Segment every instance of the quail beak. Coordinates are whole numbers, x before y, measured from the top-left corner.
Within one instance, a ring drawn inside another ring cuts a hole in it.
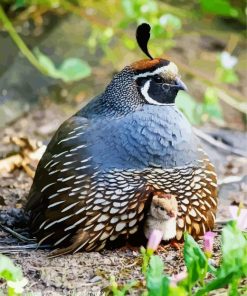
[[[184,82],[178,77],[176,77],[175,81],[175,85],[178,90],[181,90],[188,91],[188,89]]]

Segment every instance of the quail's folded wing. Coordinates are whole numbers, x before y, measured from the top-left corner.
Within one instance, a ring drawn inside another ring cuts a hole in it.
[[[89,126],[89,122],[86,118],[80,117],[72,117],[63,123],[58,130],[49,144],[45,153],[38,166],[34,180],[28,199],[26,210],[31,212],[31,232],[42,242],[49,238],[48,242],[52,242],[58,244],[66,239],[69,243],[69,238],[72,237],[77,225],[83,222],[86,218],[85,213],[87,206],[88,196],[90,193],[91,184],[98,173],[97,169],[89,153],[89,148],[90,144],[87,140],[86,134]]]
[[[136,232],[140,221],[144,218],[145,201],[151,196],[145,180],[136,170],[129,170],[99,167],[99,158],[93,156],[95,150],[91,148],[100,145],[99,138],[88,135],[92,132],[90,121],[82,117],[72,117],[61,126],[50,143],[38,167],[27,205],[27,210],[31,211],[31,230],[41,243],[47,242],[55,246],[68,246],[61,253],[76,251],[82,248],[88,250],[104,248],[107,240],[114,240],[121,234],[128,236]],[[99,150],[98,153],[105,154]]]

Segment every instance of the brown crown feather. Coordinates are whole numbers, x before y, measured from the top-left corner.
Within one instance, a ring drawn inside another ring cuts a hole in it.
[[[160,58],[156,58],[152,60],[148,59],[145,59],[137,61],[131,64],[130,67],[137,73],[139,73],[144,72],[148,70],[149,71],[153,71],[158,67],[160,67],[168,65],[170,62],[171,61],[164,59]]]

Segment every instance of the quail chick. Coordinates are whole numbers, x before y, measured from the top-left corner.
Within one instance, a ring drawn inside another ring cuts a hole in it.
[[[164,194],[160,195],[155,195],[152,200],[149,213],[148,213],[144,228],[144,232],[147,239],[151,233],[155,229],[160,230],[163,234],[163,240],[167,241],[174,238],[176,235],[176,221],[178,210],[178,206],[177,201],[174,195],[168,194]]]

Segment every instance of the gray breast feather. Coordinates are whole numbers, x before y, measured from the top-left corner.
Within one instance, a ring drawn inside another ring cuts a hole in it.
[[[188,122],[181,112],[173,106],[160,106],[144,105],[143,107],[124,117],[104,120],[97,119],[91,127],[87,134],[92,144],[90,148],[94,157],[95,162],[105,168],[132,169],[136,168],[141,169],[153,165],[168,168],[176,166],[182,166],[194,163],[197,158],[197,141]]]

